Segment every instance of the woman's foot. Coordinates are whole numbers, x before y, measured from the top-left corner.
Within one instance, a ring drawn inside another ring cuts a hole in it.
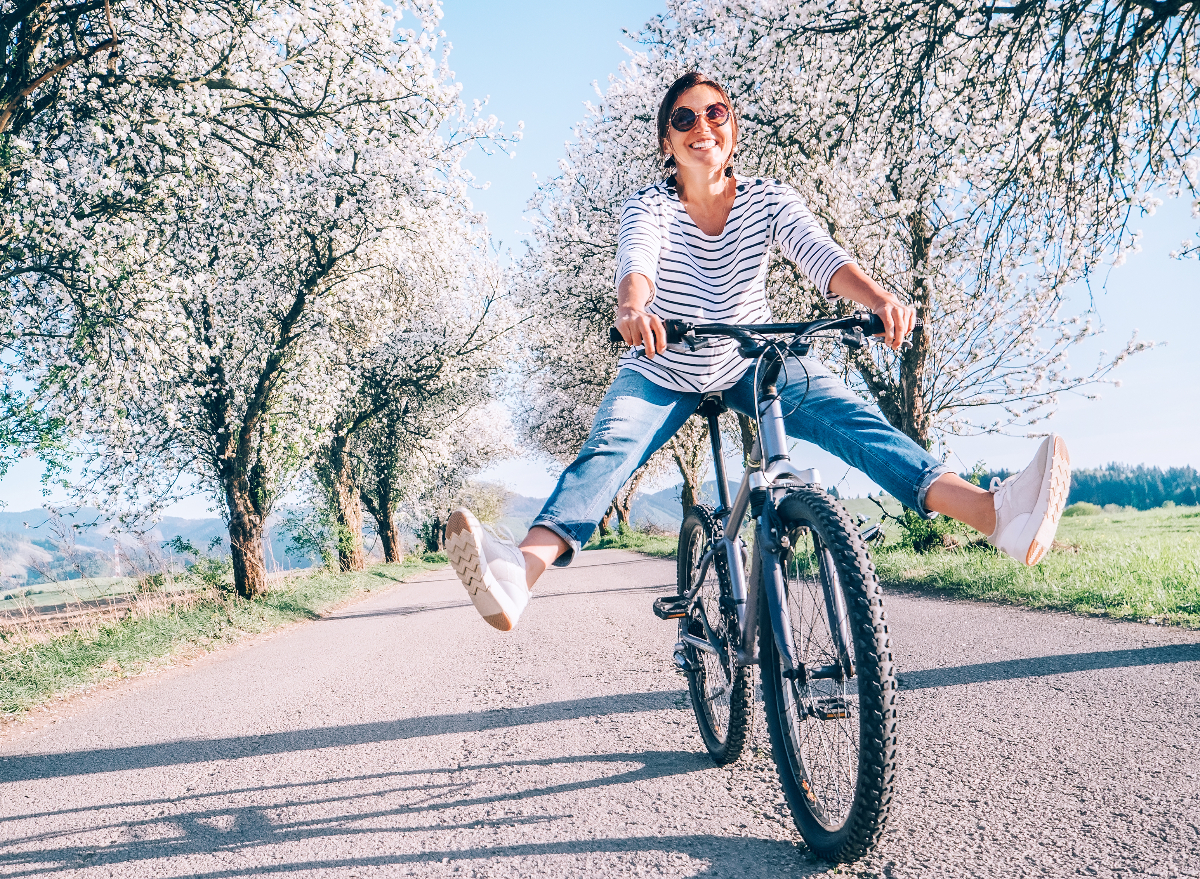
[[[446,529],[446,553],[450,562],[484,620],[500,631],[511,631],[529,600],[525,558],[514,542],[499,536],[485,527],[467,509],[458,509],[451,514]]]
[[[1040,447],[1032,462],[1021,472],[1001,482],[994,478],[991,488],[996,512],[996,529],[987,539],[1000,550],[1028,566],[1036,565],[1050,548],[1070,490],[1070,462],[1065,440],[1052,433]]]

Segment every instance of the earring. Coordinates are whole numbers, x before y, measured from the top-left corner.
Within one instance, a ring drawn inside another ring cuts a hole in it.
[[[729,178],[733,176],[733,170],[731,166],[726,166],[724,173],[725,178]]]

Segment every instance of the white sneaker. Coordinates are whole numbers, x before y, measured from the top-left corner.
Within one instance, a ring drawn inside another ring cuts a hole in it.
[[[484,620],[500,631],[511,631],[529,600],[524,557],[514,541],[499,536],[484,526],[465,507],[451,513],[446,529],[446,553],[450,562]]]
[[[993,493],[997,520],[995,532],[987,538],[990,543],[1005,553],[1028,566],[1036,565],[1050,548],[1070,490],[1070,462],[1065,442],[1059,435],[1051,434],[1043,442],[1033,460],[1024,470],[1003,481],[993,477],[991,489]]]

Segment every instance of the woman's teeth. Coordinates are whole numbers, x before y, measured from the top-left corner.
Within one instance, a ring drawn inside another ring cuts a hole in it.
[[[691,144],[691,149],[707,149],[715,146],[715,140],[707,140]]]

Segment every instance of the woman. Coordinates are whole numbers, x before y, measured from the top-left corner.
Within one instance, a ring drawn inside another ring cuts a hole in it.
[[[658,141],[670,178],[633,195],[624,205],[618,246],[616,327],[629,346],[644,346],[644,356],[626,352],[578,459],[563,472],[553,493],[519,547],[483,529],[467,509],[452,513],[447,528],[447,554],[482,616],[498,630],[511,630],[529,599],[529,591],[549,564],[566,566],[591,535],[610,502],[629,477],[685,423],[705,393],[723,391],[726,405],[738,412],[753,415],[753,371],[730,340],[693,352],[667,351],[664,318],[678,318],[696,322],[769,322],[765,282],[770,244],[777,244],[831,300],[846,298],[878,314],[886,329],[883,342],[896,350],[915,325],[915,312],[869,278],[817,223],[794,190],[776,181],[735,177],[730,166],[738,129],[728,96],[718,82],[693,71],[678,79],[667,92],[658,112]],[[989,542],[1023,563],[1036,565],[1052,542],[1069,487],[1069,462],[1064,440],[1051,434],[1025,470],[988,491],[964,481],[853,394],[819,362],[806,359],[781,392],[787,434],[813,442],[859,469],[903,503],[925,517],[946,514],[988,535]]]

